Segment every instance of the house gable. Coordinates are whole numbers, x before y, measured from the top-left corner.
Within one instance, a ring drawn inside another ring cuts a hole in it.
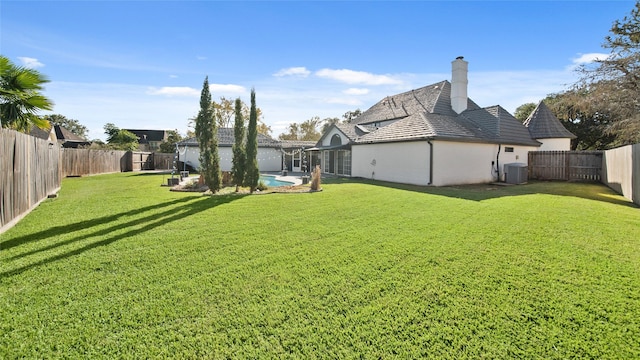
[[[317,143],[316,147],[323,148],[330,147],[347,145],[351,143],[354,136],[353,133],[351,138],[342,130],[345,128],[352,128],[343,126],[342,129],[338,125],[334,124],[324,133]]]

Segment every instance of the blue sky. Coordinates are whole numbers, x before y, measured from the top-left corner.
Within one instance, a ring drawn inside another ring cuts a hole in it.
[[[607,51],[601,46],[613,22],[629,14],[636,1],[311,1],[22,1],[2,0],[0,4],[0,53],[18,64],[35,68],[50,79],[43,93],[55,103],[53,112],[78,120],[90,129],[89,138],[104,138],[103,125],[110,122],[121,128],[144,129],[176,129],[185,134],[189,120],[199,111],[199,96],[204,78],[208,75],[213,99],[241,97],[248,104],[250,88],[256,88],[257,106],[263,110],[263,121],[272,127],[274,137],[285,130],[289,123],[302,122],[312,117],[340,117],[347,111],[358,108],[365,110],[386,96],[450,79],[451,61],[462,55],[469,63],[469,97],[481,106],[501,105],[511,112],[525,102],[537,102],[550,93],[560,92],[576,80],[575,66]]]

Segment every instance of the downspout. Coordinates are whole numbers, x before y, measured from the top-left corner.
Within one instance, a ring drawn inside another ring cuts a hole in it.
[[[427,185],[432,185],[433,181],[433,144],[430,139],[427,139],[427,141],[429,145],[430,154],[429,161],[430,159],[429,166],[429,181]]]
[[[499,157],[501,149],[501,144],[499,144],[498,148],[498,152],[496,158],[496,168],[497,178],[497,182],[499,182],[501,181],[500,176]]]

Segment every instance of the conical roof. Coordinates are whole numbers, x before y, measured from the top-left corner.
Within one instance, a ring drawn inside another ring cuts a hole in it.
[[[577,137],[567,130],[542,100],[525,121],[523,124],[527,127],[532,138],[536,139],[553,138],[568,138],[573,139]]]

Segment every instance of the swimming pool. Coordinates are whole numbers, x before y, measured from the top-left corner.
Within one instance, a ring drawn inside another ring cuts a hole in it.
[[[260,175],[260,181],[262,181],[266,186],[270,187],[289,186],[294,185],[294,183],[292,182],[277,180],[275,176],[269,175]]]

